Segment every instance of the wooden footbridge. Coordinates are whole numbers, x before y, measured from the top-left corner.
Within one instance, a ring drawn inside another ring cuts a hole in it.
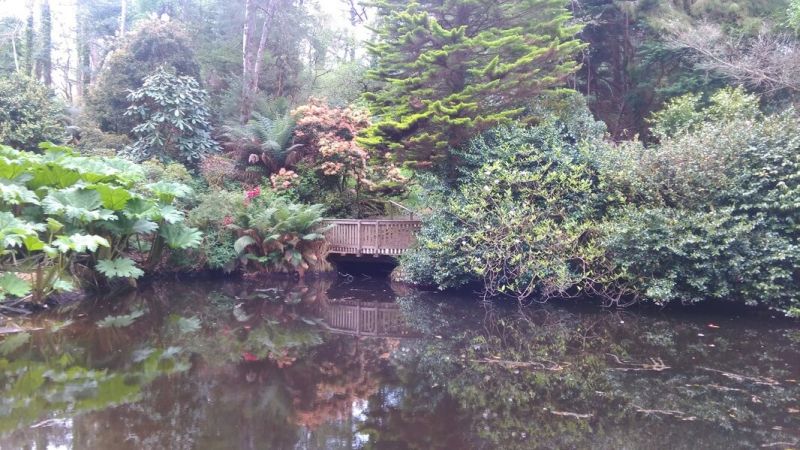
[[[416,234],[421,226],[421,222],[412,218],[404,220],[384,219],[367,219],[363,220],[349,219],[334,219],[326,220],[322,225],[330,228],[324,233],[329,247],[328,253],[336,255],[352,255],[358,257],[367,255],[396,257],[406,252],[416,242]]]

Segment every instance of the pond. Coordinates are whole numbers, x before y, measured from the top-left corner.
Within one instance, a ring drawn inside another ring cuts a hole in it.
[[[472,293],[452,294],[421,292],[382,280],[336,279],[309,280],[300,284],[273,282],[158,282],[110,301],[97,300],[75,303],[30,319],[4,323],[27,330],[8,335],[0,345],[0,448],[151,449],[307,449],[368,448],[394,449],[665,448],[791,448],[800,445],[800,329],[794,322],[698,311],[610,310],[575,303],[538,305],[526,308],[481,305]]]

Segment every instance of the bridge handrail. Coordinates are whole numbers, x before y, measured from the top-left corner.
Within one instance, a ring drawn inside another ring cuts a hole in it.
[[[421,221],[415,220],[365,219],[326,219],[321,224],[328,229],[325,233],[329,246],[329,253],[348,254],[354,254],[359,257],[363,254],[398,256],[404,253],[415,241],[415,236],[421,225]]]
[[[414,220],[414,216],[416,213],[415,211],[407,207],[406,206],[392,200],[386,200],[388,203],[408,212],[410,217],[409,216],[410,220]]]

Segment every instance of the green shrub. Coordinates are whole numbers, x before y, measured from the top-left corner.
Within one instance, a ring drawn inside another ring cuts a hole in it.
[[[187,214],[187,220],[190,225],[204,230],[209,229],[219,228],[225,225],[239,221],[241,216],[245,215],[245,195],[241,192],[234,192],[223,190],[212,190],[197,196],[197,205]]]
[[[628,284],[642,296],[659,304],[671,301],[694,302],[710,299],[740,301],[750,305],[765,304],[788,312],[800,305],[797,301],[797,285],[794,272],[800,249],[797,241],[767,230],[756,222],[735,214],[734,209],[729,207],[706,212],[659,208],[627,210],[608,232],[606,244],[611,257],[624,273]]]
[[[86,99],[87,112],[99,125],[103,132],[122,134],[130,133],[136,122],[135,118],[124,116],[129,104],[127,97],[130,92],[139,89],[143,84],[144,79],[159,67],[164,66],[171,68],[177,75],[198,78],[201,73],[185,32],[178,23],[155,20],[146,20],[123,39],[122,45],[113,52],[93,83]]]
[[[191,184],[194,180],[191,173],[187,170],[185,166],[179,163],[164,163],[158,160],[149,160],[141,163],[140,165],[144,170],[146,180],[150,182],[164,181]]]
[[[204,233],[204,240],[201,249],[206,259],[206,265],[211,269],[219,270],[220,269],[226,272],[231,272],[238,267],[239,254],[236,250],[235,243],[238,238],[232,230],[224,229],[216,229]]]
[[[39,142],[47,141],[59,143],[64,136],[64,126],[60,122],[62,118],[62,108],[54,99],[51,91],[33,78],[19,75],[13,75],[7,78],[0,78],[0,143],[25,150],[35,150]]]
[[[101,130],[98,124],[81,116],[78,120],[78,132],[79,138],[75,147],[83,154],[87,156],[114,156],[122,152],[125,147],[131,144],[131,139],[125,134],[108,133]]]
[[[664,111],[655,115],[655,127],[660,130],[660,143],[648,149],[636,144],[607,148],[597,156],[610,181],[636,205],[619,213],[607,235],[610,254],[626,272],[633,287],[646,297],[661,303],[671,300],[689,301],[738,299],[750,303],[759,303],[792,315],[799,315],[800,265],[800,149],[800,121],[794,110],[767,116],[758,111],[758,98],[728,88],[715,94],[708,107],[698,108],[695,96],[671,102]]]
[[[201,174],[209,186],[220,189],[226,184],[236,179],[237,175],[236,166],[236,162],[226,156],[218,155],[210,155],[203,160],[199,168]]]
[[[668,302],[733,301],[764,305],[792,316],[800,316],[800,120],[794,110],[768,116],[758,111],[758,99],[734,88],[713,94],[708,106],[700,108],[697,96],[675,100],[653,118],[659,142],[647,148],[637,141],[618,144],[603,142],[600,130],[584,119],[552,120],[531,128],[501,128],[482,135],[454,153],[462,162],[460,172],[441,188],[428,190],[423,202],[435,211],[426,218],[416,248],[403,257],[403,271],[412,281],[444,287],[458,286],[472,279],[483,279],[488,294],[510,294],[516,297],[562,295],[590,291],[613,303],[641,298],[663,304]]]
[[[161,66],[145,79],[141,88],[129,94],[128,99],[131,103],[125,115],[136,117],[138,123],[131,131],[138,139],[124,150],[127,155],[138,161],[155,158],[167,161],[175,160],[196,165],[204,156],[220,151],[219,146],[211,136],[210,113],[205,103],[207,95],[194,78],[186,76],[177,76]]]
[[[424,282],[432,280],[444,287],[461,284],[468,279],[467,274],[482,279],[488,295],[507,294],[521,299],[536,294],[543,296],[570,294],[609,281],[610,268],[598,243],[599,223],[607,206],[600,175],[590,164],[582,147],[567,137],[564,126],[553,122],[530,128],[511,127],[496,129],[472,141],[458,153],[467,166],[451,192],[431,198],[437,212],[426,220],[417,248],[404,258],[404,270],[412,279],[416,276]]]
[[[246,270],[281,272],[297,272],[302,276],[307,270],[325,268],[324,253],[324,230],[321,226],[324,209],[324,205],[309,205],[294,203],[270,191],[263,192],[258,187],[246,193],[246,208],[244,214],[238,218],[237,222],[227,226],[239,235],[234,246]]]
[[[419,285],[434,286],[443,289],[459,287],[481,279],[471,265],[469,257],[459,243],[465,233],[455,216],[441,206],[446,204],[448,189],[433,179],[427,179],[421,183],[426,190],[422,202],[434,207],[433,211],[424,217],[424,225],[417,236],[417,245],[401,257],[401,276],[403,280]]]
[[[197,205],[187,213],[187,223],[202,230],[205,235],[200,250],[204,256],[206,264],[210,269],[222,269],[229,273],[238,267],[239,255],[233,246],[238,237],[235,228],[231,226],[241,221],[245,213],[244,194],[240,192],[234,192],[223,190],[212,190],[197,196]]]

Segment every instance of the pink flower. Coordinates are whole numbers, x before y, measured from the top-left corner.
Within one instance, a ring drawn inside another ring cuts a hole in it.
[[[260,186],[256,186],[256,187],[252,189],[245,192],[245,196],[247,201],[249,201],[257,197],[261,194]]]
[[[261,193],[261,186],[257,186],[247,191],[245,191],[244,195],[244,199],[245,203],[250,203],[250,201],[262,194]]]

